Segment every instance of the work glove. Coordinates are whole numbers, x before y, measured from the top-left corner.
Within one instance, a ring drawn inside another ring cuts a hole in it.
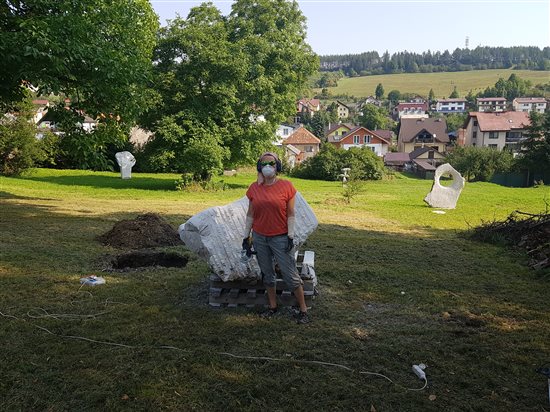
[[[292,237],[287,236],[287,244],[285,250],[287,253],[292,251],[294,247],[294,241]]]
[[[246,252],[246,256],[249,257],[256,253],[252,250],[252,245],[250,237],[247,237],[243,239],[242,244],[242,249]]]

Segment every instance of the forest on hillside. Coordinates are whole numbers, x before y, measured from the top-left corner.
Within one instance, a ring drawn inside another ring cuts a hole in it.
[[[421,53],[415,53],[406,51],[390,54],[387,50],[381,57],[377,51],[372,51],[359,54],[334,55],[320,56],[320,71],[341,71],[347,76],[402,73],[420,73],[460,71],[511,68],[533,70],[550,70],[550,47],[541,48],[535,47],[497,47],[479,46],[474,49],[464,48],[457,48],[451,54],[447,49],[443,52],[434,52],[428,51]]]

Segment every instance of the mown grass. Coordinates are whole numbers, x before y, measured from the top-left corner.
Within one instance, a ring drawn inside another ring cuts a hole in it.
[[[145,212],[159,213],[175,226],[206,207],[225,204],[242,196],[254,176],[246,173],[224,179],[231,189],[215,193],[184,193],[171,190],[178,176],[134,174],[132,180],[120,180],[117,174],[76,171],[39,170],[20,178],[0,178],[0,297],[2,353],[0,357],[0,410],[304,410],[370,410],[373,405],[377,411],[541,411],[548,406],[546,380],[533,369],[550,359],[549,280],[526,269],[524,254],[501,247],[467,240],[461,233],[482,221],[503,218],[515,209],[539,213],[550,195],[548,187],[517,189],[482,183],[467,183],[456,209],[439,216],[422,203],[431,182],[399,174],[392,180],[370,182],[349,206],[344,203],[339,183],[292,179],[313,208],[321,224],[308,241],[307,248],[315,251],[321,294],[314,302],[311,325],[295,325],[285,313],[270,322],[259,319],[250,309],[210,309],[206,304],[207,266],[182,246],[173,248],[189,255],[189,264],[183,269],[146,268],[125,272],[106,270],[108,258],[121,252],[99,244],[94,238],[110,229],[115,222]],[[425,362],[429,385],[424,391],[405,390],[423,386],[410,369],[412,364]],[[107,285],[80,289],[79,277],[93,273],[106,277]],[[304,360],[338,363],[356,370],[351,372],[342,369],[298,362]],[[283,361],[234,359],[224,352],[245,356],[269,356]],[[395,383],[357,371],[381,372]]]
[[[508,79],[511,74],[516,74],[520,79],[532,81],[533,85],[548,83],[550,78],[550,73],[546,71],[514,70],[509,69],[493,69],[489,70],[479,70],[459,72],[424,73],[411,73],[344,78],[338,81],[338,86],[328,88],[329,92],[334,95],[346,94],[357,97],[365,97],[375,94],[375,89],[380,82],[383,86],[386,94],[392,90],[398,90],[402,93],[411,93],[426,96],[432,88],[436,98],[446,98],[453,92],[455,85],[460,96],[465,97],[471,89],[474,94],[484,90],[488,87],[493,87],[499,78]]]

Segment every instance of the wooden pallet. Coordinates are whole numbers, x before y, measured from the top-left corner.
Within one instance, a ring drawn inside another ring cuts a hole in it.
[[[217,275],[213,274],[210,278],[209,299],[209,305],[216,307],[226,306],[231,307],[244,306],[248,307],[261,306],[265,306],[268,304],[266,288],[262,281],[258,281],[254,283],[249,283],[245,281],[232,281],[224,282]],[[318,294],[315,275],[313,269],[313,261],[314,257],[313,252],[307,252],[298,256],[297,263],[297,267],[302,279],[305,299],[307,306],[311,307],[313,300]],[[298,302],[290,290],[288,290],[283,279],[277,278],[276,289],[278,305],[283,307],[292,306],[298,306]]]

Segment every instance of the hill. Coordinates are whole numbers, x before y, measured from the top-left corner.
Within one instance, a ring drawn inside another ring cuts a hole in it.
[[[458,72],[418,73],[392,74],[344,78],[338,81],[338,86],[328,88],[331,95],[339,95],[346,94],[357,97],[363,97],[374,95],[376,87],[380,82],[383,86],[386,94],[393,89],[398,90],[402,93],[412,93],[427,96],[431,87],[433,89],[436,97],[441,98],[448,97],[456,86],[459,94],[462,98],[471,90],[475,93],[482,91],[489,86],[493,86],[500,78],[507,79],[513,73],[522,79],[531,81],[533,85],[550,82],[550,72],[546,71],[515,70],[509,69],[494,69],[492,70],[481,70]]]

